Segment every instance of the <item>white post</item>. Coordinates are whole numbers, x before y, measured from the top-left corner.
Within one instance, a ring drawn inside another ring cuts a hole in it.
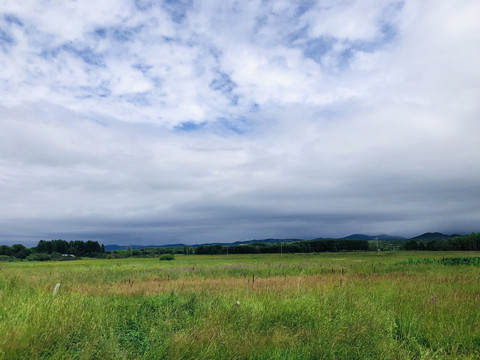
[[[53,291],[53,292],[54,297],[57,293],[60,287],[60,283],[57,283]]]

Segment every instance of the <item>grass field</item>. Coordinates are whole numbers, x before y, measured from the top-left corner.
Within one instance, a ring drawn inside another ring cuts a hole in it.
[[[84,260],[66,262],[32,262],[0,263],[0,359],[480,359],[480,267],[471,265],[451,265],[406,261],[410,259],[431,259],[460,256],[480,256],[480,252],[422,252],[290,254],[210,256],[177,256],[173,262],[154,259]],[[57,282],[62,284],[56,296],[51,294]]]

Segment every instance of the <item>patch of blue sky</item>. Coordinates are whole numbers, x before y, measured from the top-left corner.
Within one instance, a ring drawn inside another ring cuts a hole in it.
[[[371,41],[355,41],[350,43],[348,47],[340,54],[338,63],[341,70],[342,69],[348,66],[355,53],[359,51],[367,53],[372,53],[381,49],[389,43],[394,39],[397,33],[395,27],[390,24],[385,24],[381,25],[380,34],[375,40]]]
[[[52,43],[56,43],[57,37],[52,33],[47,33],[29,24],[24,28],[25,34],[28,38],[28,42],[31,47],[38,49],[40,49],[42,57],[46,52],[42,50],[46,49],[48,50],[52,49]]]
[[[389,23],[384,23],[381,27],[381,32],[383,39],[383,43],[387,43],[393,41],[398,32],[396,27]]]
[[[268,24],[268,16],[264,15],[263,16],[259,16],[255,18],[255,23],[253,31],[256,33],[257,32],[262,28]]]
[[[132,67],[137,70],[138,70],[143,73],[142,74],[146,75],[149,71],[153,69],[153,67],[154,66],[145,64],[137,63],[139,64],[134,64]]]
[[[133,40],[134,37],[142,30],[143,26],[139,26],[135,27],[123,27],[113,28],[112,31],[112,36],[114,40],[121,42],[127,42]]]
[[[305,43],[303,52],[306,57],[311,59],[320,64],[321,59],[325,54],[331,50],[333,46],[337,41],[337,39],[330,37],[321,37],[315,39],[309,40]]]
[[[96,97],[105,98],[110,96],[111,95],[111,91],[107,83],[104,83],[99,86],[84,86],[80,87],[80,91],[82,94],[78,96],[81,98],[92,97]]]
[[[151,74],[144,73],[153,84],[155,88],[159,89],[160,87],[161,89],[164,83],[164,80],[159,76],[148,76]]]
[[[286,41],[288,45],[292,46],[299,42],[303,42],[304,40],[308,38],[307,27],[305,26],[303,27],[298,29],[290,33],[286,36]]]
[[[103,39],[109,38],[115,41],[120,42],[128,42],[133,40],[138,33],[142,30],[143,26],[130,27],[120,26],[118,27],[100,27],[95,29],[93,33],[95,37]]]
[[[223,93],[231,93],[232,91],[237,85],[233,82],[228,74],[222,72],[218,72],[218,75],[209,85],[213,90],[220,91]]]
[[[251,131],[252,125],[250,121],[246,117],[240,116],[242,117],[228,118],[218,118],[212,125],[212,130],[218,133],[223,134],[230,134],[243,135]]]
[[[151,102],[147,95],[147,93],[135,93],[137,94],[129,95],[124,95],[120,97],[128,102],[140,107],[143,106],[150,106]]]
[[[15,43],[15,39],[14,38],[11,34],[4,30],[5,29],[0,28],[0,42],[5,43],[11,45]]]
[[[86,63],[90,65],[100,66],[104,66],[103,55],[96,52],[90,48],[86,47],[82,48],[78,48],[72,44],[66,44],[61,46],[61,50],[65,51],[79,57]]]
[[[222,54],[222,51],[218,48],[214,46],[210,46],[208,49],[208,50],[210,54],[214,59],[218,61],[220,58]]]
[[[314,0],[303,0],[299,1],[296,11],[296,15],[297,17],[302,15],[312,8],[316,3],[316,1]]]
[[[182,123],[178,125],[173,128],[173,132],[178,133],[182,133],[205,132],[213,133],[221,136],[224,135],[243,135],[251,131],[252,126],[250,122],[244,117],[240,117],[230,118],[223,117],[210,122],[199,122],[187,121]]]
[[[138,10],[143,11],[148,11],[152,8],[153,4],[154,3],[150,0],[135,0],[135,6]]]
[[[17,17],[15,15],[9,14],[4,14],[3,17],[6,22],[10,24],[14,24],[20,26],[24,26],[23,22]]]
[[[336,55],[336,63],[328,68],[323,69],[325,70],[335,72],[344,70],[348,68],[355,55],[356,52],[372,53],[381,49],[394,40],[397,33],[396,29],[393,25],[386,23],[379,25],[380,29],[379,34],[373,41],[362,41],[358,40],[354,41],[346,41],[344,50],[337,54]],[[338,40],[334,38],[331,38],[327,40],[322,40],[319,42],[313,41],[308,41],[304,53],[308,57],[322,65],[321,58],[333,48],[333,46]]]
[[[91,49],[87,47],[83,48],[78,48],[72,44],[68,43],[55,48],[43,48],[40,53],[40,56],[47,59],[57,58],[61,52],[66,52],[74,55],[79,57],[86,63],[90,65],[100,66],[104,66],[103,55],[95,52]]]
[[[249,113],[254,113],[259,112],[260,108],[260,106],[256,103],[254,103],[250,106]]]
[[[230,100],[231,105],[238,105],[239,97],[233,93],[234,89],[238,86],[235,82],[234,83],[228,74],[222,72],[218,72],[218,76],[214,80],[210,82],[209,87],[214,90],[220,92]]]
[[[104,64],[103,60],[103,56],[99,54],[88,48],[80,49],[71,48],[70,51],[81,58],[86,63],[90,65],[103,66]]]
[[[161,38],[164,42],[169,43],[176,42],[177,40],[176,38],[168,36],[161,36]]]
[[[202,130],[204,130],[207,124],[207,122],[201,122],[199,123],[191,121],[186,121],[178,125],[173,128],[173,131],[178,133],[187,132],[192,132]]]
[[[39,55],[43,58],[45,59],[49,59],[56,58],[60,52],[62,50],[59,48],[42,48]]]
[[[107,34],[107,29],[103,27],[102,27],[95,29],[94,32],[95,35],[103,39],[104,38],[106,38]]]
[[[161,4],[164,9],[170,16],[174,22],[179,23],[183,22],[185,20],[187,12],[192,6],[193,0],[166,0]]]
[[[12,46],[14,46],[15,42],[15,40],[13,36],[7,32],[0,28],[0,49],[2,49],[4,53],[7,53]]]
[[[384,9],[383,14],[384,12],[384,17],[397,13],[400,13],[403,9],[405,5],[405,0],[398,0],[400,1],[393,2],[387,5]]]
[[[230,105],[238,105],[238,104],[240,97],[237,95],[231,95],[230,98]]]

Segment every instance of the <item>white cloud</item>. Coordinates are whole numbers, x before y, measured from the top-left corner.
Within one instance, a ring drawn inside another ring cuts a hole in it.
[[[383,9],[394,1],[381,2],[375,1],[331,1],[324,1],[318,3],[302,17],[308,27],[308,32],[310,36],[315,38],[322,37],[332,37],[340,40],[359,41],[374,41],[379,35],[381,22],[383,20]]]
[[[146,12],[136,8],[134,2],[45,2],[39,10],[37,2],[19,4],[12,1],[4,4],[0,18],[0,65],[4,70],[0,76],[0,198],[4,199],[0,217],[6,235],[36,242],[41,237],[83,236],[111,243],[114,235],[141,242],[233,240],[274,236],[338,236],[353,232],[386,232],[413,235],[422,231],[474,231],[478,206],[479,148],[479,90],[480,72],[476,63],[480,49],[480,6],[474,1],[379,2],[371,1],[322,2],[306,9],[301,2],[195,2],[184,11],[154,4]]]

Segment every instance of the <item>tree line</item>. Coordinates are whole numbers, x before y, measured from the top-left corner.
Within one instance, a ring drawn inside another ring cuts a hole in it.
[[[211,255],[224,254],[251,254],[274,253],[300,253],[323,252],[354,251],[365,251],[369,249],[368,240],[329,240],[319,239],[317,240],[310,240],[281,243],[259,243],[236,245],[213,245],[203,246],[203,245],[196,247],[195,252],[197,254],[207,254]]]
[[[0,260],[10,260],[21,259],[41,261],[52,260],[67,260],[76,257],[80,257],[84,256],[89,257],[104,257],[105,250],[104,245],[100,245],[97,241],[84,241],[78,240],[68,241],[60,239],[48,241],[41,239],[36,247],[28,248],[21,244],[15,244],[10,247],[6,245],[0,245]]]
[[[322,239],[275,243],[259,243],[228,245],[209,245],[157,248],[150,248],[119,250],[106,252],[104,245],[100,245],[97,241],[87,241],[77,240],[69,241],[58,239],[49,241],[40,240],[36,247],[28,248],[20,244],[15,244],[11,246],[0,245],[0,261],[9,261],[21,259],[42,261],[49,260],[69,260],[80,257],[122,258],[131,257],[157,257],[164,254],[182,254],[187,255],[196,254],[200,255],[245,254],[290,253],[335,252],[342,251],[363,251],[374,250],[376,246],[369,246],[368,240],[344,239],[330,240]],[[418,241],[413,239],[403,242],[401,248],[405,250],[452,251],[480,251],[480,233],[473,233],[466,236],[458,236],[445,240]]]
[[[415,241],[417,240],[412,239],[404,243],[404,250],[415,250],[438,251],[480,251],[480,233],[471,233],[470,235],[464,236],[458,236],[445,240]]]

